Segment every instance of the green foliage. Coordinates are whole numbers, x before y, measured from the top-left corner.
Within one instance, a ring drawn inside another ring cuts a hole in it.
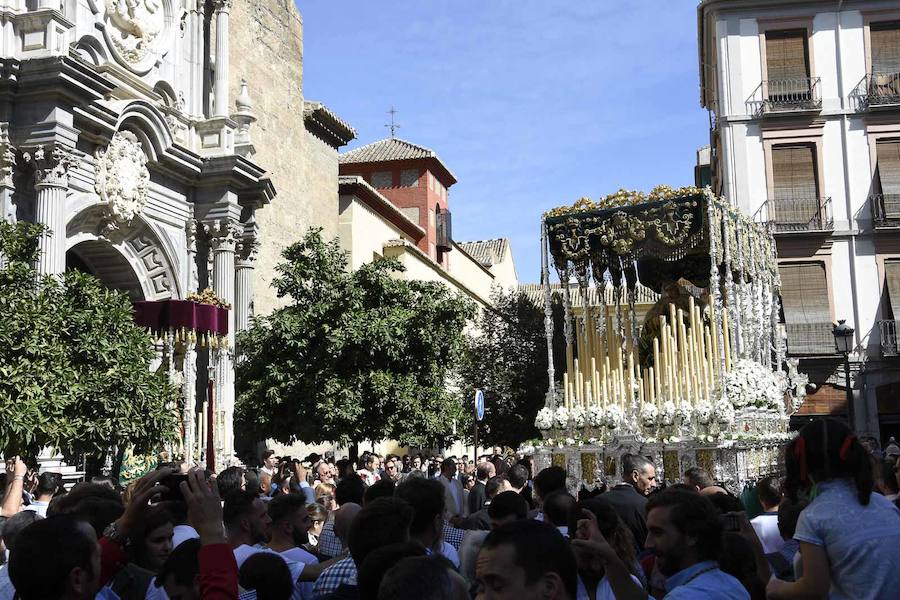
[[[236,432],[253,440],[272,438],[288,444],[294,441],[353,443],[390,438],[406,444],[425,445],[450,433],[454,419],[463,418],[462,406],[446,386],[452,368],[463,347],[463,327],[475,312],[470,302],[456,296],[443,284],[399,279],[395,275],[404,268],[396,260],[376,260],[350,272],[346,256],[336,240],[324,242],[319,229],[312,229],[298,242],[287,248],[273,284],[279,296],[289,298],[291,303],[267,316],[254,318],[251,328],[238,336]]]
[[[0,277],[0,450],[9,453],[32,454],[44,445],[52,445],[69,457],[83,454],[102,455],[114,446],[134,445],[136,452],[154,451],[178,432],[173,404],[178,396],[163,374],[148,370],[154,355],[150,337],[133,323],[132,306],[126,295],[106,288],[94,276],[70,271],[61,279],[38,275],[32,266],[37,255],[37,241],[43,230],[40,226],[22,222],[12,225],[0,222]]]
[[[543,306],[536,306],[523,292],[497,290],[492,297],[492,308],[482,314],[476,335],[469,336],[466,351],[459,370],[461,394],[471,413],[474,389],[483,389],[485,398],[485,417],[479,424],[479,445],[496,445],[517,446],[526,441],[540,436],[534,424],[536,414],[544,405],[548,386],[547,371],[548,359]],[[564,369],[565,343],[562,332],[563,310],[558,298],[554,297],[553,307],[554,329],[554,362],[557,380],[561,378]]]

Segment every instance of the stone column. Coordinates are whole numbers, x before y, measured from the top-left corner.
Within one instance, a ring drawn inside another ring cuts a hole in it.
[[[226,348],[210,351],[215,358],[214,366],[216,377],[216,405],[217,419],[221,419],[220,426],[216,429],[221,432],[222,439],[216,445],[221,448],[221,462],[227,465],[234,454],[233,418],[235,395],[234,362],[233,355],[235,324],[234,312],[235,270],[235,253],[238,239],[243,230],[235,219],[225,218],[204,223],[204,227],[208,236],[210,252],[213,256],[213,289],[219,297],[232,305],[228,320],[228,344]]]
[[[249,326],[250,319],[253,314],[254,283],[255,261],[259,246],[259,242],[254,237],[245,237],[238,243],[235,267],[236,271],[235,300],[234,308],[235,318],[235,333],[246,330]]]
[[[70,150],[56,143],[45,147],[41,146],[23,153],[24,160],[34,165],[35,189],[36,193],[35,214],[36,222],[47,227],[48,231],[39,241],[40,255],[38,259],[37,269],[40,274],[51,274],[60,275],[65,271],[66,227],[65,201],[68,185],[68,169],[76,163],[76,157]]]
[[[214,0],[214,7],[216,19],[215,69],[214,88],[214,117],[227,117],[229,109],[228,95],[229,57],[229,13],[232,0]]]

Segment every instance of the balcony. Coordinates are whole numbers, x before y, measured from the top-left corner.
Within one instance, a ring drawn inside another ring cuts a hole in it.
[[[879,321],[881,347],[883,356],[896,356],[900,355],[900,347],[898,347],[898,325],[900,325],[900,321],[890,320]]]
[[[900,227],[900,194],[876,194],[869,197],[872,211],[874,226],[877,228],[893,228]]]
[[[857,87],[853,94],[857,100],[859,110],[869,110],[896,107],[900,106],[900,72],[892,73],[874,73],[867,75]]]
[[[807,77],[805,78],[792,78],[763,81],[759,88],[762,100],[759,104],[758,114],[762,116],[789,113],[819,111],[822,107],[820,77]]]
[[[829,232],[834,230],[834,223],[830,210],[831,198],[791,198],[789,199],[770,199],[764,203],[755,216],[756,222],[766,224],[773,233],[800,233]]]
[[[787,354],[793,356],[814,356],[821,355],[834,356],[836,352],[835,338],[833,332],[834,325],[830,322],[815,323],[785,324],[785,330],[787,341]]]

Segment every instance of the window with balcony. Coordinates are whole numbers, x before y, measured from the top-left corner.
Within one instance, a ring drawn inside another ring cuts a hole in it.
[[[900,140],[878,140],[876,144],[876,155],[877,159],[876,174],[876,180],[871,201],[875,225],[880,227],[887,226],[900,226]]]
[[[870,25],[870,43],[871,73],[869,78],[868,95],[868,102],[869,106],[896,104],[900,103],[900,22],[874,23]]]
[[[884,309],[885,319],[880,322],[880,336],[883,355],[894,356],[898,355],[898,340],[897,336],[898,330],[897,325],[900,318],[900,259],[885,260],[884,266],[885,284],[885,295],[888,302]]]
[[[827,355],[835,353],[835,344],[825,269],[823,263],[791,263],[779,265],[782,286],[781,291],[789,354],[798,356],[813,355]]]
[[[763,112],[775,112],[813,109],[822,106],[818,88],[818,78],[811,77],[807,33],[806,29],[796,30],[768,31],[765,35],[766,69],[766,79],[763,83]]]
[[[787,146],[773,146],[772,151],[772,178],[773,188],[770,192],[770,197],[766,204],[766,220],[776,232],[804,231],[821,231],[830,229],[832,225],[827,209],[827,200],[820,198],[816,157],[816,148],[813,143]]]

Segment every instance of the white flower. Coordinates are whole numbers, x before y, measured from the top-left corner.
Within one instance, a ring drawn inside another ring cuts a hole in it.
[[[615,429],[621,423],[623,416],[621,408],[617,405],[609,405],[606,410],[604,423],[608,429]]]
[[[732,423],[734,420],[734,408],[728,400],[722,399],[717,402],[714,410],[716,419],[719,423],[727,425]]]
[[[545,407],[538,411],[535,421],[535,426],[540,430],[544,431],[552,428],[554,416],[554,412],[550,407]]]
[[[557,408],[554,415],[554,423],[557,428],[562,429],[568,427],[570,415],[568,409],[563,406]]]
[[[676,409],[675,413],[676,419],[684,423],[690,421],[692,415],[694,410],[692,405],[686,401],[682,401]]]
[[[587,418],[589,426],[597,428],[602,427],[605,421],[604,416],[604,410],[600,406],[592,405],[587,409]]]
[[[786,388],[784,377],[780,377],[762,365],[751,360],[741,359],[736,362],[730,372],[726,374],[723,387],[726,396],[735,408],[742,408],[748,406],[775,408],[783,404],[783,399]]]
[[[655,426],[656,424],[659,412],[657,406],[651,403],[645,403],[641,406],[640,417],[641,421],[644,427],[651,428]]]
[[[695,410],[695,414],[699,423],[705,425],[709,423],[711,419],[712,415],[713,409],[710,403],[706,401],[701,401],[697,406]]]
[[[663,405],[661,414],[660,419],[662,425],[666,426],[670,426],[674,424],[676,413],[676,407],[673,401],[666,401]]]
[[[576,406],[571,412],[571,416],[575,427],[580,429],[585,426],[586,418],[586,412],[582,406]]]

